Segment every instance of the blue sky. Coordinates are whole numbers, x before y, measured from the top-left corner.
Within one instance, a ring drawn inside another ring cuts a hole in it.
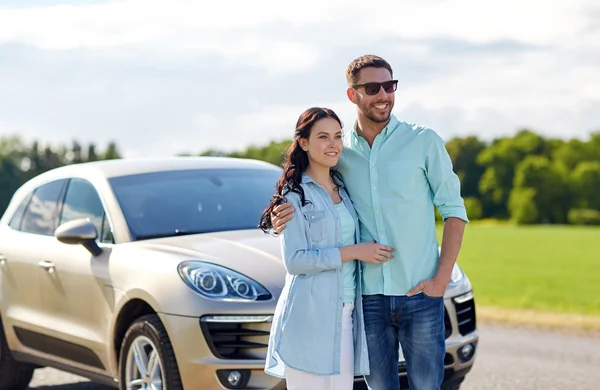
[[[427,0],[379,1],[374,9],[365,9],[367,2],[307,0],[285,5],[275,0],[209,2],[185,0],[57,1],[0,1],[0,135],[20,133],[26,140],[38,139],[53,142],[69,142],[73,139],[103,145],[115,139],[126,156],[170,155],[181,152],[199,152],[210,148],[233,150],[291,137],[297,116],[307,107],[319,105],[335,109],[349,128],[356,112],[345,96],[344,69],[353,58],[366,53],[380,54],[392,64],[399,84],[394,112],[399,118],[432,127],[445,138],[474,134],[486,139],[513,133],[524,126],[552,137],[586,137],[591,131],[600,129],[600,8],[591,1],[524,1]]]

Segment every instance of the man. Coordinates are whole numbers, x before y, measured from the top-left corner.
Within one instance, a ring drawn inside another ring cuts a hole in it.
[[[341,173],[347,189],[359,215],[362,242],[375,240],[396,249],[393,258],[380,264],[363,264],[363,305],[371,375],[364,377],[371,390],[395,390],[399,389],[398,368],[398,341],[406,360],[410,388],[414,390],[439,390],[443,381],[445,346],[443,297],[461,246],[465,225],[468,221],[460,189],[460,183],[452,168],[452,163],[442,139],[431,129],[399,121],[392,113],[397,84],[391,67],[383,58],[366,54],[352,61],[345,74],[348,82],[347,97],[357,108],[357,118],[353,128],[344,136],[344,150],[337,168]],[[274,210],[274,230],[279,234],[292,217],[293,209],[287,204],[283,204]],[[439,254],[436,235],[434,205],[444,220],[442,246]]]

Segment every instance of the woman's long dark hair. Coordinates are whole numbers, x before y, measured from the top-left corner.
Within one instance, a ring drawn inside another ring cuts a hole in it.
[[[271,213],[276,206],[286,202],[285,197],[289,192],[297,193],[300,197],[303,206],[308,203],[305,198],[304,191],[300,185],[302,180],[302,175],[307,169],[309,162],[307,152],[302,149],[299,143],[301,139],[308,139],[314,125],[318,120],[326,118],[331,118],[335,120],[342,126],[340,119],[333,110],[327,108],[313,107],[303,112],[300,116],[297,122],[293,141],[287,151],[283,166],[283,173],[277,183],[275,192],[269,204],[261,216],[258,227],[267,233],[272,229]],[[336,184],[341,180],[338,172],[330,168],[330,175]]]

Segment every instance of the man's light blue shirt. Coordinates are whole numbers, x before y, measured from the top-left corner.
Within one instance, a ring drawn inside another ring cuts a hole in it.
[[[399,121],[392,115],[388,124],[376,138],[371,148],[365,139],[358,135],[355,127],[344,135],[344,150],[337,168],[342,175],[347,190],[359,216],[361,242],[375,241],[395,248],[393,258],[379,265],[362,262],[363,295],[383,294],[388,295],[405,295],[422,280],[433,277],[437,270],[439,260],[438,243],[436,235],[434,204],[444,220],[449,217],[455,217],[468,222],[463,200],[461,196],[459,179],[453,171],[452,163],[441,137],[431,129]]]

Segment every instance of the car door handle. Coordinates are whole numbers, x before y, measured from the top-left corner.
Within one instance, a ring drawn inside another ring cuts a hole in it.
[[[0,266],[3,266],[7,264],[7,258],[5,256],[1,255],[0,256]]]
[[[55,264],[49,261],[43,260],[38,263],[38,265],[43,268],[48,272],[51,273],[53,273],[55,269]]]

